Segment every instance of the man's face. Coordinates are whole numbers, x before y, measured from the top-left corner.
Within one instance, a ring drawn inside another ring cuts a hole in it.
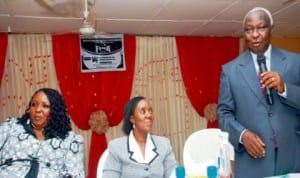
[[[257,54],[260,53],[264,53],[267,49],[270,43],[271,39],[272,25],[271,27],[269,19],[265,13],[261,11],[257,11],[250,14],[249,15],[245,21],[244,28],[244,34],[245,40],[248,46],[251,51]]]

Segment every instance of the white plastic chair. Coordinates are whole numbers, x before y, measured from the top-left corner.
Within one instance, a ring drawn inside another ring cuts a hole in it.
[[[102,154],[98,162],[97,171],[97,178],[102,178],[103,172],[103,167],[108,154],[108,150],[106,149]]]
[[[195,132],[190,135],[187,139],[184,145],[183,152],[183,163],[187,174],[196,175],[206,175],[206,170],[207,166],[212,165],[218,165],[218,158],[220,154],[220,141],[219,134],[221,130],[216,128],[210,128],[208,129],[203,129]],[[234,159],[234,150],[232,146],[231,154],[230,152],[232,160]]]

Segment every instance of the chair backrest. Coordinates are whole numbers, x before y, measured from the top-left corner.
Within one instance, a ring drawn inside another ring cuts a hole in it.
[[[106,159],[108,154],[108,150],[106,149],[102,154],[98,162],[97,171],[97,178],[102,178],[103,173],[103,169],[104,163]]]
[[[220,141],[219,134],[222,130],[215,128],[210,128],[208,129],[203,129],[195,132],[190,135],[185,142],[183,150],[183,162],[184,166],[186,169],[186,171],[191,173],[198,172],[196,173],[201,172],[201,174],[205,174],[206,172],[206,168],[209,164],[213,164],[217,165],[218,163],[218,158],[220,154]],[[233,161],[233,159],[234,151],[232,146],[231,155]]]

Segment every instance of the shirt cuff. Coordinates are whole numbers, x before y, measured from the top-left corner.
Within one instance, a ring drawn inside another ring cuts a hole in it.
[[[284,84],[284,92],[283,93],[279,93],[278,91],[278,95],[280,95],[282,97],[286,98],[287,94],[287,90],[285,82]]]
[[[244,129],[240,135],[239,139],[239,143],[243,144],[242,139],[243,134],[248,130],[246,129]]]

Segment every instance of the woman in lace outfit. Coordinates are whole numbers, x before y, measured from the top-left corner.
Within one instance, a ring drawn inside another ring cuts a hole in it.
[[[83,159],[83,138],[79,135],[77,135],[71,131],[70,117],[67,111],[63,98],[58,91],[50,88],[43,88],[36,91],[33,95],[22,117],[18,118],[9,118],[0,125],[0,178],[18,178],[22,177],[29,178],[85,178]]]

